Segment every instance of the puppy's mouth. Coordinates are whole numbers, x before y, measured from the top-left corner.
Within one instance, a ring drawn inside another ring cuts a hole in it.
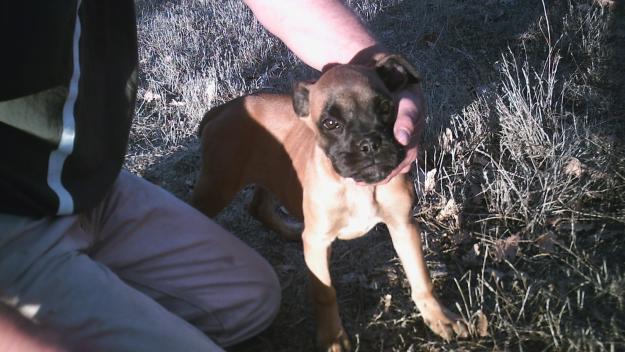
[[[378,152],[368,155],[364,155],[359,151],[350,150],[331,153],[327,153],[335,170],[339,175],[345,178],[350,178],[359,183],[374,184],[383,180],[398,166],[405,156],[405,150],[401,146],[385,142]]]
[[[383,152],[374,156],[362,160],[362,167],[355,174],[354,180],[368,184],[374,184],[386,179],[393,170],[402,162],[405,157],[405,150],[403,147],[396,143],[391,144],[389,143]]]
[[[396,166],[397,165],[386,163],[382,164],[373,160],[372,161],[355,172],[351,177],[357,182],[369,184],[374,184],[383,180],[387,177]]]

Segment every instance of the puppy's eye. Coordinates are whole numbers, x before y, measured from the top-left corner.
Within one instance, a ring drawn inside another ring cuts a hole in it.
[[[330,118],[325,118],[322,122],[322,126],[327,130],[333,130],[338,128],[341,126],[340,124],[336,119],[329,117]]]
[[[382,100],[384,101],[381,101],[379,106],[379,110],[381,114],[387,114],[391,113],[392,107],[392,106],[391,102],[387,100]]]

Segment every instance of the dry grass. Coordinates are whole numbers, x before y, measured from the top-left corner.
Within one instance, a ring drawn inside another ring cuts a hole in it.
[[[420,166],[426,171],[414,180],[421,192],[414,214],[424,225],[427,259],[443,300],[478,328],[484,316],[490,323],[487,336],[446,344],[427,330],[410,300],[407,283],[384,227],[373,230],[366,238],[335,244],[332,268],[344,320],[357,351],[532,350],[613,351],[625,349],[625,186],[624,67],[625,20],[622,9],[606,9],[592,2],[576,0],[549,3],[500,0],[481,2],[443,1],[353,0],[348,2],[384,42],[416,63],[423,72],[429,110]],[[180,1],[170,2],[137,2],[142,69],[135,124],[127,167],[186,199],[196,175],[198,158],[195,128],[205,110],[226,100],[259,89],[288,90],[293,81],[315,75],[263,30],[239,1]],[[248,195],[245,191],[217,220],[262,253],[274,265],[283,285],[283,308],[271,329],[234,351],[308,351],[313,349],[313,322],[307,306],[306,277],[300,244],[282,242],[243,212],[240,205]]]

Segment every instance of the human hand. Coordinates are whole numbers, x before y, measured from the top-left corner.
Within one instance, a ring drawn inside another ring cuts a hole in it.
[[[418,146],[424,125],[425,117],[425,104],[423,94],[420,85],[416,84],[411,84],[398,93],[398,105],[397,118],[394,127],[394,134],[397,141],[405,147],[406,154],[403,161],[383,180],[377,183],[377,185],[388,183],[391,179],[399,174],[407,173],[410,169],[412,163],[416,160],[418,152]]]

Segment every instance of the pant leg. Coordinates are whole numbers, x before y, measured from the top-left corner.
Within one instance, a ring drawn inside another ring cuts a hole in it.
[[[270,324],[277,312],[280,299],[280,288],[275,274],[267,262],[254,251],[201,214],[161,189],[127,173],[122,173],[107,198],[89,214],[47,219],[30,219],[0,215],[0,296],[44,324],[62,330],[68,340],[83,346],[80,350],[99,351],[210,351],[221,350],[211,339],[224,346],[236,343],[257,334]]]
[[[222,351],[219,347],[196,328],[160,305],[151,298],[120,280],[111,270],[82,253],[91,236],[83,230],[78,215],[54,218],[32,219],[0,214],[0,298],[6,303],[14,307],[27,317],[45,326],[53,328],[62,335],[62,339],[77,351],[150,351]]]
[[[260,255],[237,238],[196,210],[160,188],[127,172],[122,172],[113,190],[100,207],[88,215],[86,222],[96,236],[95,242],[88,252],[93,258],[106,265],[123,280],[152,297],[164,307],[196,326],[221,346],[228,346],[250,338],[265,329],[273,320],[278,310],[281,297],[280,285],[273,269]]]

